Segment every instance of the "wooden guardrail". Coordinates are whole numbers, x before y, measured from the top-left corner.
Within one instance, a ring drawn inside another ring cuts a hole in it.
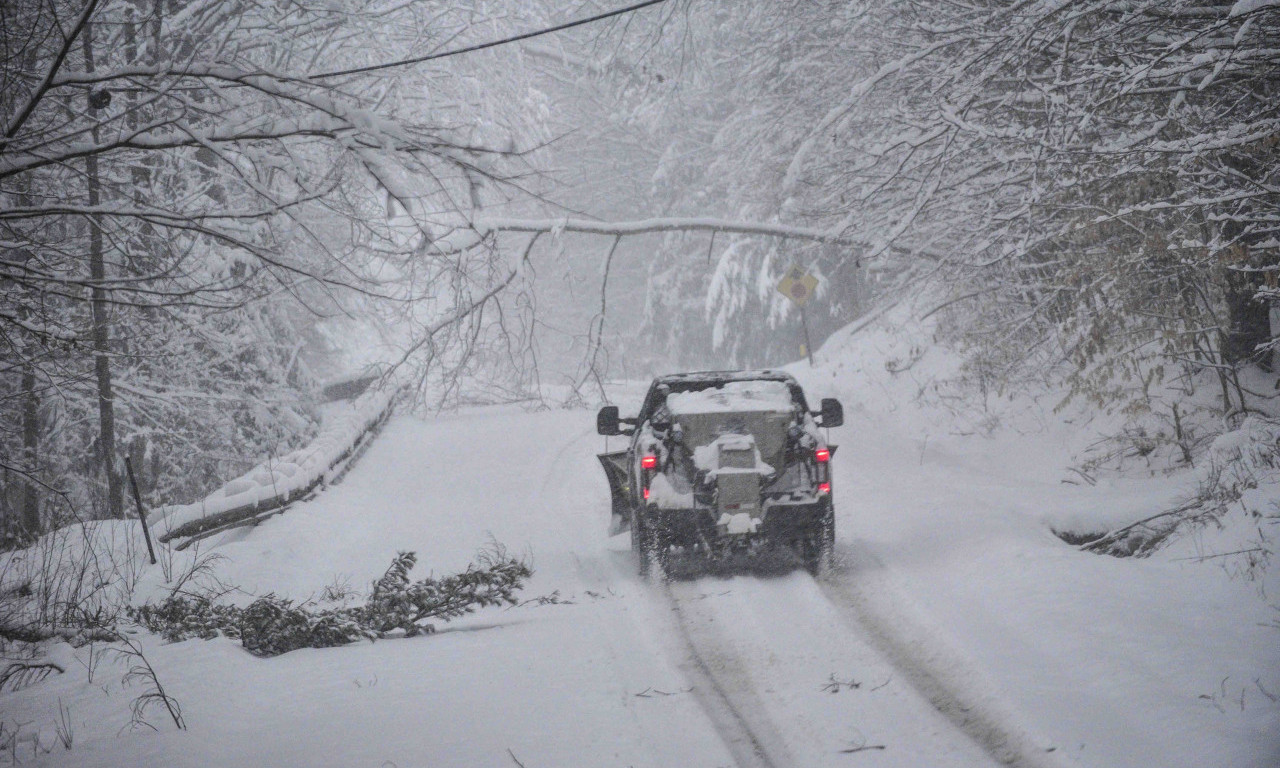
[[[363,395],[351,406],[353,412],[341,415],[345,424],[327,431],[323,424],[321,433],[311,445],[263,465],[228,483],[199,503],[157,508],[148,515],[152,530],[160,531],[159,540],[173,545],[181,551],[194,542],[233,528],[257,524],[268,518],[286,511],[295,503],[313,498],[327,486],[339,482],[376,436],[393,412],[399,393],[370,392]],[[294,468],[291,476],[279,477],[280,470],[289,467]],[[298,468],[297,459],[301,459],[306,466]]]

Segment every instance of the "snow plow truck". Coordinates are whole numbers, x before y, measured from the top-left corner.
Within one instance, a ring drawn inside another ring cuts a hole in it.
[[[714,561],[762,549],[788,548],[815,575],[829,567],[834,539],[833,491],[830,463],[837,449],[823,438],[822,430],[843,424],[843,408],[836,399],[822,399],[819,410],[811,412],[799,383],[787,372],[766,370],[672,374],[654,379],[635,418],[620,418],[618,406],[604,406],[597,415],[597,431],[604,436],[628,436],[627,449],[598,455],[611,491],[614,534],[629,529],[641,576],[666,573],[671,557],[691,557]]]

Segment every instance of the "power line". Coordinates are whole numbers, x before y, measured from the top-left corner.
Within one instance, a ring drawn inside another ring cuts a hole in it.
[[[418,57],[324,73],[311,75],[309,79],[322,79],[369,72],[421,63],[428,61],[471,52],[532,38],[614,17],[666,2],[668,0],[645,0],[635,4],[589,17],[538,30],[462,48]]]

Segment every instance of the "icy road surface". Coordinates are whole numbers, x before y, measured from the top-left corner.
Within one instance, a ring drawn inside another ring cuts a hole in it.
[[[1200,582],[1172,571],[1136,578],[1129,563],[1077,553],[1019,510],[1019,503],[1078,503],[1039,489],[1061,487],[1014,463],[1008,477],[991,475],[938,442],[928,447],[863,413],[834,434],[840,568],[820,582],[802,572],[647,584],[637,578],[626,534],[609,540],[607,487],[594,456],[605,447],[590,412],[490,408],[432,420],[396,417],[342,484],[259,526],[205,541],[205,551],[219,553],[221,579],[251,592],[307,598],[339,580],[364,589],[401,549],[420,553],[417,573],[458,571],[492,539],[529,558],[536,570],[517,608],[489,610],[443,626],[436,635],[255,658],[228,639],[170,644],[144,635],[148,658],[184,712],[189,731],[177,732],[153,709],[148,718],[159,730],[128,728],[128,702],[138,692],[119,686],[120,670],[99,669],[93,685],[78,673],[49,679],[37,694],[13,698],[12,720],[53,723],[56,701],[70,702],[77,731],[74,749],[30,758],[34,765],[565,767],[584,766],[1057,766],[1275,766],[1275,713],[1254,696],[1238,712],[1234,699],[1210,700],[1223,674],[1247,675],[1274,652],[1257,650],[1269,635],[1255,626],[1225,626],[1229,594],[1206,593],[1189,604],[1202,615],[1163,615],[1129,602],[1134,595],[1154,600]],[[1209,666],[1184,630],[1213,621],[1225,665]]]

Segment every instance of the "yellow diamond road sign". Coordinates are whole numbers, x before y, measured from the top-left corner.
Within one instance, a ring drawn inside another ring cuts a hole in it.
[[[778,283],[777,290],[792,301],[798,306],[803,306],[813,295],[819,282],[816,278],[798,266],[793,265]]]

